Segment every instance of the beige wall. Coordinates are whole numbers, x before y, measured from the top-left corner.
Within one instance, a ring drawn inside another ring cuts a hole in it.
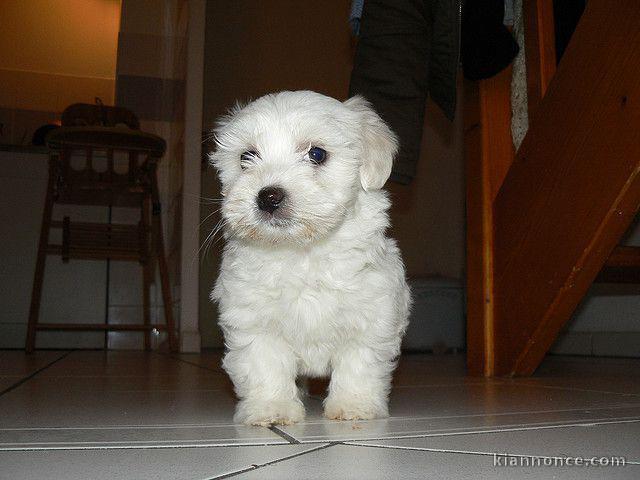
[[[254,98],[268,92],[287,89],[310,89],[338,97],[345,97],[347,93],[351,63],[351,43],[347,24],[350,0],[329,0],[317,2],[273,0],[269,1],[247,0],[226,1],[209,0],[207,4],[207,26],[205,52],[204,120],[206,126],[239,99]]]
[[[398,240],[404,257],[408,275],[415,278],[430,276],[440,276],[463,280],[465,265],[465,201],[463,156],[462,91],[458,88],[458,106],[455,122],[450,122],[432,101],[427,101],[425,121],[420,158],[416,177],[409,186],[388,181],[386,187],[392,196],[392,235]]]
[[[68,75],[82,77],[92,77],[114,79],[115,75],[117,40],[120,14],[120,0],[3,0],[0,4],[0,16],[3,26],[0,30],[0,66],[4,69]]]
[[[93,103],[96,96],[101,98],[107,104],[113,104],[114,96],[116,57],[121,0],[1,0],[0,5],[0,86],[0,122],[3,126],[0,136],[0,143],[28,143],[34,130],[43,123],[55,121],[63,109],[71,103],[80,102]]]
[[[123,0],[117,67],[117,104],[132,110],[140,120],[142,130],[161,136],[167,142],[167,150],[158,167],[158,183],[161,202],[165,253],[168,262],[174,317],[179,324],[182,218],[182,186],[184,163],[184,82],[186,70],[185,48],[188,23],[188,0]],[[135,323],[140,321],[142,313],[142,296],[139,287],[142,280],[139,264],[113,264],[110,280],[110,291],[123,293],[109,297],[110,323]],[[110,348],[139,348],[141,335],[121,332],[109,332]],[[152,323],[165,323],[164,310],[157,269],[152,292]],[[114,209],[113,221],[124,222],[138,221],[137,213],[126,209]],[[164,332],[156,341],[164,341]]]
[[[349,0],[336,0],[317,2],[239,0],[232,2],[209,0],[207,6],[207,34],[205,50],[204,123],[206,129],[237,100],[257,97],[268,92],[289,89],[311,89],[342,99],[347,96],[353,48],[348,26]],[[429,102],[422,156],[417,177],[409,186],[387,184],[394,200],[392,213],[393,233],[400,243],[409,275],[415,277],[439,275],[462,279],[464,259],[464,198],[463,191],[461,117],[453,125]],[[208,300],[208,294],[216,275],[221,244],[219,240],[201,261],[201,329],[204,346],[220,346],[221,342],[215,325],[216,317],[215,310]],[[219,198],[216,174],[209,169],[203,175],[202,193],[204,197]],[[201,235],[202,242],[217,220],[215,213],[203,225]],[[203,220],[218,207],[204,204],[202,208]]]

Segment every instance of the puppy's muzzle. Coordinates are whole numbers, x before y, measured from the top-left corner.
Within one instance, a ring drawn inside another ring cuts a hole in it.
[[[286,196],[284,189],[277,187],[271,186],[260,189],[257,198],[257,203],[260,210],[272,213],[280,207]]]

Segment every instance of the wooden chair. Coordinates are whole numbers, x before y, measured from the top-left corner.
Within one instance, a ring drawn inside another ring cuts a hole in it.
[[[62,113],[62,127],[49,133],[46,140],[49,151],[49,175],[35,270],[25,350],[30,353],[35,349],[36,333],[41,330],[104,331],[143,331],[146,351],[151,347],[150,333],[154,329],[167,332],[169,347],[173,351],[177,346],[168,270],[164,251],[160,204],[157,181],[157,166],[166,149],[165,141],[160,137],[139,131],[139,121],[132,112],[122,108],[99,105],[73,104]],[[60,255],[65,263],[72,259],[135,261],[141,264],[143,271],[143,321],[139,324],[77,323],[38,323],[46,255]],[[140,209],[140,222],[136,225],[81,222],[72,221],[68,216],[61,221],[53,221],[52,216],[54,204],[131,207]],[[153,266],[157,260],[164,307],[165,325],[152,325],[150,313],[150,287],[153,277]],[[62,240],[60,244],[51,244],[49,238],[51,229],[62,229]],[[114,163],[114,156],[128,160],[126,173],[119,173]],[[96,167],[98,160],[106,160],[106,168],[100,172]],[[79,156],[85,164],[79,169],[73,168]]]

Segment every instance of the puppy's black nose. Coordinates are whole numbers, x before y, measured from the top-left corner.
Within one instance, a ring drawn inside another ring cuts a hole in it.
[[[260,190],[258,194],[257,201],[259,209],[265,211],[272,213],[280,206],[283,201],[285,197],[285,193],[282,188],[270,186],[271,187],[266,187]]]

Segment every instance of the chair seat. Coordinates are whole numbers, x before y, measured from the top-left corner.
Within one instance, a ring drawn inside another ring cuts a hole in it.
[[[155,135],[123,127],[111,127],[89,126],[87,127],[62,127],[52,131],[46,136],[46,142],[49,148],[58,150],[67,147],[82,147],[104,149],[110,149],[133,150],[148,153],[156,157],[161,157],[166,149],[166,143],[164,139]]]
[[[139,207],[145,195],[150,194],[150,186],[147,179],[133,177],[128,174],[117,174],[108,172],[100,173],[89,170],[74,171],[70,169],[64,177],[64,181],[59,184],[56,189],[56,202],[62,204],[95,205],[125,207]]]
[[[109,224],[82,222],[71,222],[68,216],[61,222],[55,221],[51,223],[51,228],[62,228],[62,244],[48,244],[47,253],[61,255],[65,262],[71,258],[100,260],[107,259],[129,261],[145,261],[147,253],[147,232],[142,224],[131,225],[123,224]]]

